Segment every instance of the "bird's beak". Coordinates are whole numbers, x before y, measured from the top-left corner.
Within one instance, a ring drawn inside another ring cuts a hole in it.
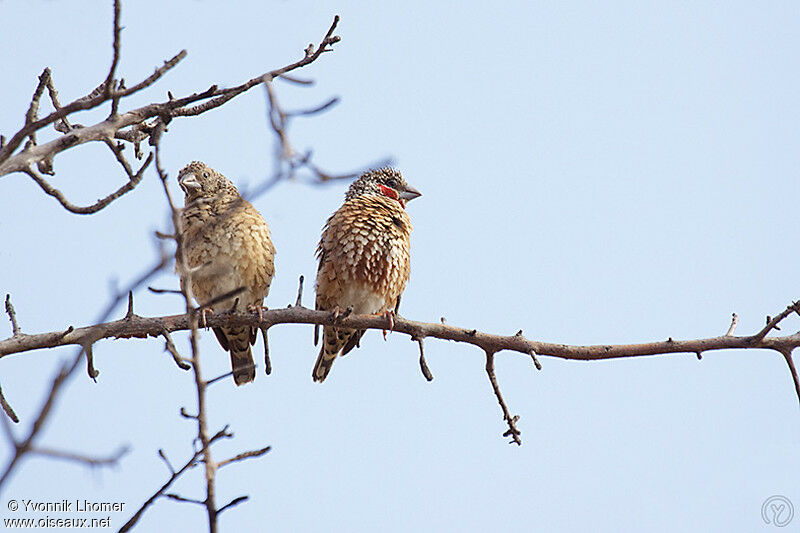
[[[399,198],[406,201],[409,201],[421,196],[421,193],[416,189],[410,185],[406,185],[403,191],[399,192]]]
[[[180,186],[186,194],[189,194],[190,192],[199,190],[203,187],[201,185],[197,180],[196,175],[192,173],[187,173],[179,177],[178,181]]]

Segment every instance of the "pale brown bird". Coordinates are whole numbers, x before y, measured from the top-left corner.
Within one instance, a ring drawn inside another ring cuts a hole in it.
[[[317,251],[319,262],[316,286],[316,310],[350,309],[356,314],[380,314],[395,311],[410,274],[410,245],[411,221],[405,210],[406,202],[422,195],[417,190],[407,184],[399,171],[389,168],[368,171],[351,184],[343,204],[327,221]],[[336,357],[347,353],[357,345],[364,331],[325,326],[323,330],[323,343],[312,373],[313,380],[321,382],[325,380]]]
[[[268,293],[274,273],[274,248],[267,223],[252,205],[241,197],[237,189],[226,177],[198,160],[190,163],[179,172],[178,181],[185,194],[185,206],[182,212],[183,246],[187,266],[191,271],[191,287],[195,298],[201,305],[238,288],[244,288],[241,293],[213,304],[211,310],[218,312],[230,310],[238,298],[237,309],[260,310]],[[249,326],[212,328],[220,344],[230,355],[234,381],[238,386],[255,379],[255,365],[250,346],[255,343],[257,329]],[[187,273],[180,273],[183,287]]]

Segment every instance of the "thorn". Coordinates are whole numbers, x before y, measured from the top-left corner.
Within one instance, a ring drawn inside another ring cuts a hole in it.
[[[100,373],[95,369],[93,361],[93,343],[87,343],[83,347],[86,354],[87,362],[87,372],[90,378],[96,383],[96,378]]]
[[[296,301],[295,303],[295,307],[302,307],[302,296],[303,290],[304,276],[300,274],[299,279],[299,283]]]
[[[265,358],[265,374],[270,375],[272,371],[269,349],[268,339],[267,332],[268,328],[264,327],[259,327],[261,332],[264,346]]]
[[[736,312],[732,313],[732,320],[728,330],[725,335],[726,336],[732,336],[737,326],[738,322],[738,316]]]
[[[11,302],[10,298],[10,294],[7,294],[5,301],[5,308],[11,322],[12,328],[12,337],[18,336],[21,332],[20,328],[18,324],[14,308]]]
[[[542,369],[541,363],[537,360],[536,353],[532,348],[529,352],[532,358],[534,364],[537,370],[541,371]]]
[[[185,408],[186,407],[181,407],[179,411],[179,414],[183,417],[189,419],[195,419],[195,421],[198,417],[196,415],[192,415],[187,412]]]
[[[428,366],[425,358],[424,349],[424,337],[412,337],[411,341],[416,340],[419,346],[420,354],[419,362],[422,374],[426,379],[429,382],[433,380],[433,376]]]
[[[128,305],[127,312],[125,317],[126,321],[131,319],[135,316],[134,312],[133,301],[133,292],[129,290],[128,299]]]

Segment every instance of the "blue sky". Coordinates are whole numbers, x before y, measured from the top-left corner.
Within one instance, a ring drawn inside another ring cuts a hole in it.
[[[189,56],[156,86],[124,103],[123,109],[219,85],[233,85],[299,58],[309,42],[318,42],[338,12],[342,42],[301,74],[318,81],[313,89],[281,84],[277,93],[287,110],[313,106],[339,94],[343,102],[325,115],[292,123],[296,148],[313,148],[316,164],[336,173],[389,156],[423,196],[408,206],[413,223],[411,279],[403,299],[403,315],[510,335],[520,329],[533,339],[574,344],[623,343],[721,335],[738,312],[738,334],[752,334],[799,295],[797,243],[800,141],[799,6],[792,2],[512,2],[491,6],[484,2],[234,2],[179,1],[164,3],[139,1],[123,4],[123,54],[118,73],[132,83],[184,47]],[[770,531],[761,520],[761,502],[778,493],[800,506],[800,411],[783,357],[768,351],[718,352],[586,363],[543,358],[538,374],[521,354],[500,353],[496,364],[501,387],[522,431],[523,447],[506,445],[501,414],[483,369],[483,354],[470,346],[429,339],[425,348],[435,380],[427,384],[418,371],[416,345],[402,335],[367,334],[361,348],[337,363],[324,385],[310,382],[315,353],[310,326],[280,326],[270,331],[273,373],[237,390],[229,379],[210,391],[212,429],[229,423],[236,437],[215,447],[215,458],[271,444],[267,457],[221,470],[218,479],[219,502],[249,493],[250,501],[221,516],[222,530],[333,531],[479,530],[546,531]],[[3,492],[3,498],[118,500],[133,512],[168,475],[156,452],[161,447],[176,465],[188,457],[195,426],[177,416],[180,406],[194,407],[193,379],[176,368],[160,340],[102,341],[95,348],[98,383],[81,374],[72,381],[40,443],[102,455],[128,442],[133,449],[117,469],[98,471],[41,459],[27,460]],[[137,190],[91,218],[70,215],[22,174],[0,177],[0,293],[11,293],[24,332],[51,331],[90,323],[109,300],[109,283],[130,281],[154,257],[153,230],[168,228],[165,201],[152,171]],[[0,1],[0,44],[4,59],[0,132],[8,136],[19,128],[41,69],[49,65],[63,102],[87,93],[105,77],[110,60],[111,2],[18,2]],[[268,178],[274,159],[263,91],[259,87],[201,118],[173,121],[162,144],[164,163],[172,178],[187,161],[201,159],[244,187]],[[255,201],[274,233],[277,273],[266,305],[279,308],[294,301],[298,276],[315,277],[314,250],[324,221],[341,203],[346,183],[314,188],[300,182],[282,184]],[[76,202],[91,203],[123,182],[105,146],[92,144],[57,157],[54,184]],[[0,361],[0,384],[25,424],[39,405],[57,364],[74,353],[66,348],[11,356]],[[140,531],[198,531],[206,522],[201,508],[162,500],[144,516]],[[139,291],[135,310],[144,316],[180,313],[180,299]],[[204,369],[209,376],[225,372],[229,362],[210,332],[201,332]],[[175,487],[184,497],[202,496],[199,468]],[[177,278],[165,273],[153,285],[176,288]],[[104,116],[106,109],[79,118],[85,125]],[[798,319],[788,319],[782,332],[798,331]],[[188,351],[186,336],[177,336],[178,349]],[[115,529],[130,516],[112,516]]]

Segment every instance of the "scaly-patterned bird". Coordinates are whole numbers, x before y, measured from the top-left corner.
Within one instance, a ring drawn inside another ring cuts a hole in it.
[[[393,313],[396,309],[410,273],[410,244],[411,222],[405,210],[406,202],[422,195],[417,190],[407,184],[400,172],[391,168],[367,171],[350,185],[343,204],[327,221],[317,251],[319,262],[316,286],[316,310],[345,310],[351,307],[354,314],[374,314]],[[357,345],[364,331],[324,326],[323,343],[312,373],[313,380],[320,382],[325,380],[336,357],[347,353]]]
[[[230,310],[237,298],[239,309],[260,310],[268,293],[274,273],[274,248],[267,223],[252,205],[241,197],[236,187],[224,176],[201,162],[195,161],[190,163],[179,172],[178,181],[185,194],[185,206],[182,212],[183,244],[187,265],[191,272],[191,286],[195,299],[201,304],[241,287],[243,292],[214,304],[211,309],[218,312]],[[220,344],[230,355],[234,381],[238,386],[255,380],[255,365],[250,346],[255,343],[257,329],[249,326],[212,328]],[[182,287],[185,282],[185,274],[181,273]]]

